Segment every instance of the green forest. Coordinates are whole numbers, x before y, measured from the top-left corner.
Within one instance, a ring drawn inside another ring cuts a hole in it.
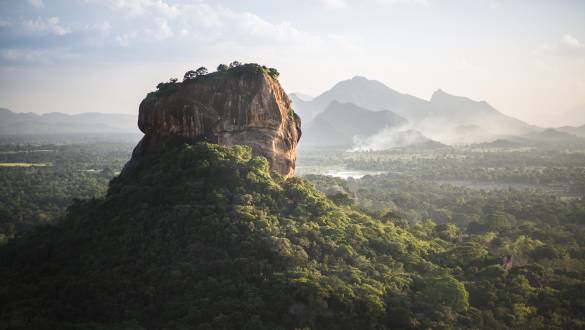
[[[80,143],[78,139],[73,140],[63,139],[70,143],[50,144],[42,144],[26,139],[4,139],[0,147],[0,243],[38,225],[50,222],[63,215],[74,199],[86,199],[105,195],[109,181],[122,167],[129,157],[133,144],[114,142],[105,143],[101,142]]]
[[[585,278],[585,202],[574,195],[542,189],[479,189],[432,181],[418,176],[422,170],[411,157],[398,157],[412,165],[385,164],[388,154],[354,153],[346,166],[362,167],[372,163],[388,173],[349,180],[314,174],[286,179],[269,171],[266,159],[252,156],[248,147],[224,147],[203,143],[183,146],[147,160],[132,176],[114,177],[131,154],[129,144],[27,146],[5,145],[2,162],[47,163],[51,166],[2,168],[1,204],[3,245],[0,249],[0,328],[13,329],[210,329],[227,328],[250,329],[585,329]],[[470,163],[460,165],[473,174],[482,163]],[[481,156],[503,165],[501,153]],[[321,154],[321,165],[340,160]],[[418,163],[433,168],[438,163],[428,160]],[[440,156],[440,162],[461,158]]]

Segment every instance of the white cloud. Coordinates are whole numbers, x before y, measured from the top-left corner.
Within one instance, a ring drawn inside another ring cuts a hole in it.
[[[0,19],[0,28],[3,28],[12,26],[12,23],[9,21],[4,19]]]
[[[168,4],[162,0],[93,0],[88,0],[91,2],[102,3],[107,5],[111,8],[125,11],[131,16],[141,16],[147,13],[152,10],[156,10],[167,17],[175,17],[180,14],[178,8],[175,6]]]
[[[72,32],[71,28],[61,25],[59,17],[51,17],[47,19],[40,18],[28,20],[23,20],[22,24],[26,31],[33,33],[46,34],[52,34],[56,35],[61,36],[68,34]]]
[[[174,34],[173,30],[169,25],[169,24],[166,19],[162,18],[156,18],[155,21],[158,27],[158,30],[156,36],[157,39],[160,40],[166,39],[174,36]]]
[[[502,5],[500,1],[496,0],[489,0],[488,4],[491,9],[496,9],[500,7]]]
[[[330,9],[335,9],[344,8],[348,7],[348,3],[343,0],[319,0],[320,4],[324,7]]]
[[[585,45],[576,38],[574,36],[567,34],[565,34],[561,39],[561,44],[565,46],[566,47],[576,49],[581,49],[585,48]]]
[[[363,51],[355,40],[341,35],[326,35],[311,33],[298,29],[289,22],[267,20],[251,12],[234,10],[220,5],[211,5],[203,1],[192,1],[182,0],[173,2],[160,0],[83,0],[93,5],[108,8],[113,11],[108,14],[107,21],[91,23],[84,26],[64,24],[58,17],[46,18],[26,18],[18,23],[19,30],[14,26],[14,33],[19,34],[25,33],[33,37],[44,37],[50,35],[62,36],[71,33],[77,33],[75,38],[52,39],[46,43],[46,47],[58,47],[74,54],[89,54],[88,49],[115,47],[127,48],[122,52],[129,54],[142,47],[171,47],[177,51],[172,54],[179,59],[185,56],[236,53],[241,60],[257,58],[259,53],[264,58],[285,59],[287,54],[296,54],[300,57],[312,57],[323,56],[327,58],[333,58],[340,53],[352,56]],[[22,63],[40,61],[44,48],[36,52],[20,50],[6,51],[0,58],[6,62],[17,62],[18,54],[23,54]],[[61,58],[52,55],[57,63]],[[113,49],[111,54],[118,54]]]
[[[429,4],[428,0],[375,0],[379,3],[384,4],[406,4],[425,5],[429,5]]]
[[[33,7],[38,8],[40,8],[44,7],[44,3],[43,0],[28,0],[29,4]]]
[[[112,26],[111,25],[108,21],[104,21],[103,23],[93,26],[93,30],[104,36],[108,35],[110,34],[112,30]]]
[[[0,49],[0,59],[4,62],[21,63],[48,64],[52,64],[59,60],[68,60],[74,57],[68,50],[59,48],[47,49],[32,49],[13,48],[9,49]]]
[[[252,13],[235,11],[219,5],[212,6],[203,2],[168,4],[161,0],[110,0],[99,4],[104,4],[110,8],[127,14],[136,19],[143,17],[135,23],[139,26],[145,25],[141,28],[137,28],[135,32],[118,34],[116,40],[120,45],[129,46],[131,42],[149,42],[155,40],[163,40],[175,37],[190,37],[208,41],[229,39],[238,42],[244,43],[252,38],[256,41],[296,42],[315,38],[296,30],[289,22],[271,23]]]
[[[138,33],[136,32],[132,32],[124,34],[123,34],[116,36],[116,40],[119,44],[120,45],[124,47],[128,47],[130,43],[130,41],[135,39],[138,37]]]
[[[564,34],[556,43],[549,43],[543,44],[536,48],[533,53],[538,56],[539,55],[585,55],[585,44],[572,35],[568,34]]]

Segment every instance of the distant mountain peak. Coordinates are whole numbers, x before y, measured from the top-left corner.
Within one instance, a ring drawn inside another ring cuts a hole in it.
[[[0,134],[13,135],[64,134],[133,134],[138,133],[136,126],[136,114],[130,114],[98,113],[96,112],[90,113],[68,114],[57,112],[39,114],[30,112],[26,113],[21,113],[13,112],[8,109],[0,108]]]
[[[458,100],[468,102],[480,104],[488,106],[492,108],[490,104],[483,100],[479,101],[463,96],[459,96],[448,93],[442,89],[440,88],[433,92],[430,102],[437,101],[448,99]]]
[[[299,92],[289,93],[289,97],[294,100],[296,99],[305,102],[309,102],[313,100],[314,98],[313,96]]]
[[[371,80],[364,76],[362,76],[356,75],[358,76],[354,76],[351,80],[356,81],[369,81]]]
[[[436,101],[439,100],[446,98],[459,98],[466,99],[468,98],[453,95],[446,92],[442,89],[440,88],[435,91],[432,94],[430,102]]]
[[[339,88],[373,88],[379,91],[390,91],[395,92],[390,88],[383,83],[377,80],[371,79],[364,76],[355,76],[350,79],[343,80],[339,82],[335,85],[333,87],[330,91]]]
[[[295,109],[306,122],[310,121],[320,113],[326,110],[332,101],[350,102],[359,107],[370,110],[379,111],[388,110],[407,120],[415,126],[424,127],[423,134],[434,134],[433,131],[443,131],[436,134],[442,135],[447,128],[450,129],[463,124],[477,125],[494,134],[515,135],[536,131],[539,129],[519,120],[501,113],[487,102],[474,100],[467,97],[453,95],[441,88],[434,91],[430,100],[420,98],[394,90],[378,80],[369,79],[363,76],[357,75],[351,78],[336,83],[332,88],[317,96],[310,102],[298,102]]]

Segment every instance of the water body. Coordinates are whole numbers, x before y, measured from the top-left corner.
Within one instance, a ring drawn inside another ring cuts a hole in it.
[[[335,164],[337,165],[315,165],[311,166],[303,165],[296,167],[296,175],[302,176],[311,174],[322,175],[340,178],[345,179],[351,178],[358,179],[362,178],[367,175],[378,175],[388,173],[385,171],[355,170],[345,168],[344,166]]]
[[[377,175],[384,174],[387,172],[381,171],[373,171],[359,170],[337,169],[330,169],[323,173],[323,174],[328,176],[341,178],[344,179],[352,178],[354,179],[358,179],[362,178],[367,175]]]

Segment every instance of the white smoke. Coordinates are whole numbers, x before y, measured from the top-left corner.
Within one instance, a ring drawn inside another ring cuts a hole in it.
[[[431,140],[447,145],[467,145],[477,143],[487,143],[495,141],[498,139],[505,139],[511,136],[520,136],[526,133],[514,129],[510,123],[500,121],[487,117],[479,117],[472,120],[459,121],[453,120],[447,120],[439,118],[427,118],[415,124],[409,124],[398,127],[388,127],[368,137],[358,136],[353,137],[353,141],[354,147],[349,151],[375,151],[406,147],[430,142]]]
[[[418,131],[413,129],[408,126],[403,126],[398,128],[386,128],[371,136],[365,138],[357,136],[353,137],[354,146],[350,151],[375,151],[406,147],[409,146],[424,143],[430,141]]]

